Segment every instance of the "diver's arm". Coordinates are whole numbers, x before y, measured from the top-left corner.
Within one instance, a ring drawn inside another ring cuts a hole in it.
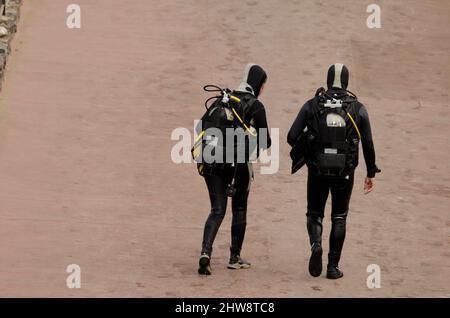
[[[264,132],[260,129],[265,129],[265,131],[264,131],[266,135],[267,145],[261,145],[263,149],[267,149],[271,147],[271,140],[268,128],[266,113],[264,106],[260,101],[255,101],[255,102],[252,108],[254,109],[252,117],[254,121],[254,126],[257,130],[258,134],[262,134],[260,133]],[[261,136],[259,136],[259,140],[261,140]]]
[[[306,127],[307,115],[308,102],[303,105],[303,106],[300,110],[294,122],[291,127],[287,136],[287,141],[289,145],[294,146],[298,138],[305,128]]]
[[[373,142],[372,137],[371,127],[369,118],[368,113],[364,105],[361,105],[359,112],[360,120],[361,140],[363,151],[365,161],[367,169],[367,178],[374,178],[376,173],[381,172],[376,165],[375,161],[376,159],[374,146]]]

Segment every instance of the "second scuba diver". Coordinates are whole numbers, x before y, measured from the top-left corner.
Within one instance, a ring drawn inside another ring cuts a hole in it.
[[[232,269],[244,269],[250,267],[250,263],[240,257],[245,234],[247,221],[247,203],[253,175],[252,163],[247,161],[243,162],[231,163],[227,161],[223,163],[201,163],[199,170],[204,178],[208,190],[211,206],[211,210],[204,227],[203,239],[198,271],[202,275],[210,275],[212,271],[211,266],[211,258],[214,240],[226,213],[228,197],[232,196],[232,216],[230,258],[227,268]],[[236,90],[227,92],[232,98],[244,104],[244,111],[241,116],[226,109],[218,110],[213,109],[214,104],[210,107],[204,116],[213,116],[214,111],[218,114],[221,110],[226,110],[226,117],[231,118],[236,122],[238,118],[247,130],[250,125],[259,135],[264,134],[267,141],[264,146],[258,144],[258,148],[269,148],[271,144],[264,105],[258,99],[264,88],[267,78],[265,71],[260,66],[253,64],[248,64],[245,68],[242,82]],[[215,102],[219,103],[220,99]]]

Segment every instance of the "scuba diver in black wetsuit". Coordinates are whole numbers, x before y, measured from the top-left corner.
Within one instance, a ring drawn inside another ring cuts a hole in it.
[[[308,167],[307,198],[307,226],[312,252],[309,263],[309,273],[315,277],[320,276],[322,269],[322,221],[324,217],[324,211],[329,192],[332,198],[332,210],[331,214],[332,226],[330,237],[327,272],[327,278],[332,279],[342,278],[343,274],[338,267],[346,231],[346,221],[354,180],[354,171],[358,164],[358,148],[361,141],[367,169],[367,176],[364,183],[365,193],[369,193],[374,188],[374,178],[376,173],[380,172],[375,163],[375,154],[369,118],[365,106],[358,101],[355,95],[347,90],[349,75],[348,69],[342,64],[334,64],[328,69],[327,85],[329,90],[319,89],[314,98],[305,103],[301,109],[288,134],[287,141],[293,147],[297,147],[299,143],[305,157],[304,161]]]
[[[211,211],[205,224],[198,274],[211,275],[210,261],[214,241],[225,214],[227,206],[228,196],[232,196],[232,219],[230,256],[228,269],[241,269],[250,267],[250,263],[244,260],[240,256],[245,234],[246,226],[247,202],[253,174],[252,164],[248,161],[235,163],[229,163],[224,163],[203,164],[201,168],[208,189],[211,205]],[[269,148],[271,144],[264,105],[257,98],[262,93],[267,77],[265,72],[259,65],[249,64],[245,67],[243,81],[237,89],[229,93],[242,101],[246,100],[248,106],[244,116],[246,121],[255,129],[259,135],[266,134],[266,145],[258,145],[258,148]],[[232,183],[233,189],[229,191]]]

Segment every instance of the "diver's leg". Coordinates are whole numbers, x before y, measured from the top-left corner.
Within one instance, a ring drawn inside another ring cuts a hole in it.
[[[311,247],[311,255],[309,263],[309,271],[311,275],[315,277],[320,276],[322,269],[322,256],[323,252],[322,247],[322,222],[324,215],[324,211],[329,191],[329,183],[327,179],[318,177],[308,171],[307,198],[307,226]]]
[[[332,226],[330,236],[330,248],[328,256],[327,277],[333,279],[341,278],[343,274],[338,267],[344,242],[346,234],[346,222],[349,206],[349,204],[352,192],[354,180],[354,175],[352,172],[347,179],[336,180],[331,186],[332,202],[332,211],[331,215],[332,221]]]
[[[227,201],[226,188],[227,184],[225,176],[213,175],[205,175],[204,178],[208,189],[211,205],[211,210],[209,215],[205,224],[202,245],[202,251],[199,263],[200,263],[199,272],[201,274],[211,274],[210,259],[212,253],[214,241],[225,214],[227,205]]]
[[[242,259],[240,255],[245,235],[247,220],[247,205],[251,182],[253,175],[252,164],[241,163],[243,164],[238,164],[235,184],[236,188],[236,192],[232,200],[232,211],[233,215],[232,218],[231,237],[230,260],[228,268],[233,269],[246,268],[250,268],[250,263]]]

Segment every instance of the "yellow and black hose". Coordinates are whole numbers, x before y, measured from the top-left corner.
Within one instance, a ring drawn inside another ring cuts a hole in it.
[[[234,107],[231,106],[231,108],[233,112],[243,126],[249,134],[250,134],[254,137],[257,137],[257,134],[251,131],[250,129],[238,114]],[[241,103],[241,101],[238,97],[231,95],[230,94],[230,99],[232,99],[238,103]]]

